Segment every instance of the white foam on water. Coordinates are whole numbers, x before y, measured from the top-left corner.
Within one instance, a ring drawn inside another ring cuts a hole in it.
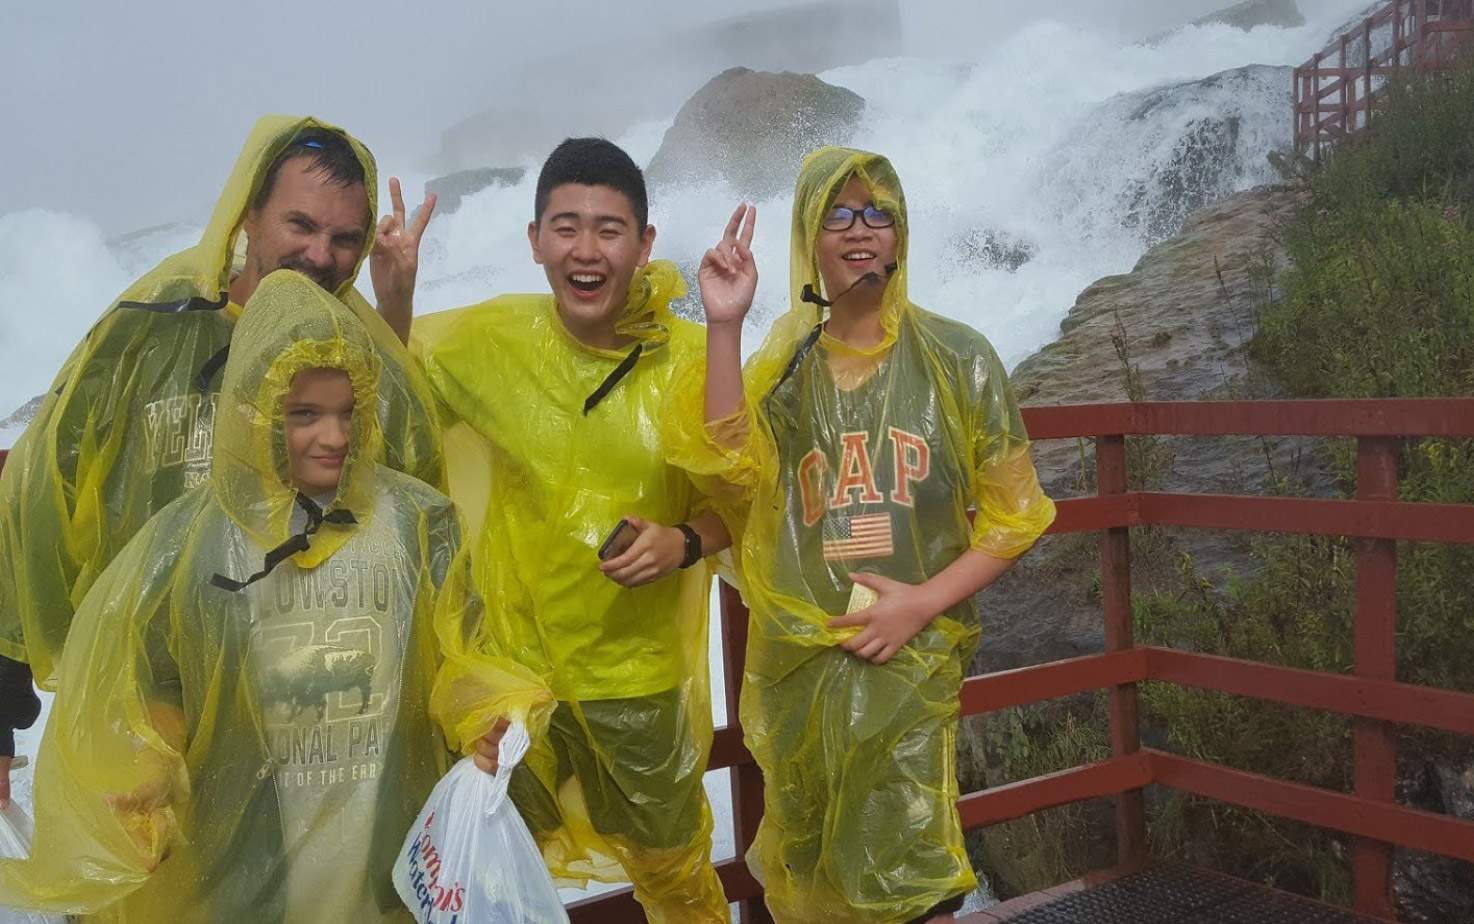
[[[1051,339],[1078,292],[1099,277],[1128,270],[1146,248],[1148,236],[1132,225],[1133,191],[1144,183],[1146,199],[1165,192],[1151,185],[1178,152],[1178,142],[1202,120],[1228,112],[1239,119],[1238,144],[1223,173],[1225,192],[1274,179],[1264,153],[1289,143],[1288,79],[1281,88],[1259,83],[1191,89],[1142,119],[1127,119],[1135,95],[1251,64],[1290,65],[1309,57],[1365,0],[1301,0],[1311,23],[1294,29],[1261,27],[1247,32],[1220,25],[1184,28],[1149,45],[1120,45],[1107,34],[1047,20],[1036,21],[995,46],[981,45],[984,59],[960,64],[899,57],[833,70],[820,76],[865,96],[867,109],[853,143],[891,156],[907,189],[913,234],[909,277],[916,302],[973,324],[987,333],[1010,366]],[[64,358],[102,310],[139,271],[188,242],[194,230],[177,226],[108,247],[94,223],[74,215],[32,209],[0,216],[0,419],[46,389]],[[529,160],[523,182],[467,196],[456,213],[436,216],[425,244],[417,309],[423,313],[477,301],[499,292],[546,291],[545,278],[531,259],[526,237],[537,165]],[[720,182],[654,190],[650,209],[659,232],[655,253],[691,270],[718,236],[738,197]],[[762,280],[747,342],[750,349],[773,316],[787,309],[787,239],[791,198],[785,195],[761,203],[756,247]],[[981,263],[967,242],[987,233],[1032,246],[1036,255],[1015,272]],[[650,161],[670,119],[640,123],[617,139],[641,164]],[[427,176],[402,175],[412,208]],[[16,433],[0,429],[0,446],[9,445]]]

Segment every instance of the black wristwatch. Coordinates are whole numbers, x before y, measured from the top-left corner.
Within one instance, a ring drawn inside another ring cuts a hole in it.
[[[683,569],[691,567],[702,559],[702,544],[700,535],[689,525],[685,523],[678,523],[674,527],[681,531],[685,538],[685,555],[679,567]]]

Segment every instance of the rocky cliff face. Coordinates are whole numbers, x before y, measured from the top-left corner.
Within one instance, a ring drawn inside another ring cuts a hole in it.
[[[1101,279],[1083,291],[1061,325],[1061,337],[1021,363],[1012,377],[1023,406],[1127,401],[1131,398],[1120,343],[1132,371],[1131,392],[1146,400],[1196,400],[1278,396],[1278,387],[1249,361],[1244,350],[1254,326],[1253,303],[1284,258],[1273,232],[1301,201],[1298,191],[1272,185],[1229,196],[1192,215],[1179,235],[1150,249],[1130,273]],[[1090,584],[1099,559],[1062,554],[1080,544],[1062,537],[1047,539],[1017,570],[985,595],[984,637],[975,670],[996,670],[1102,651],[1104,630]],[[1208,492],[1255,491],[1267,474],[1264,443],[1248,439],[1162,441],[1171,469],[1162,473],[1164,490]],[[1046,490],[1057,498],[1092,491],[1093,447],[1073,441],[1036,442],[1033,455]],[[1180,538],[1208,563],[1224,566],[1243,561],[1240,538],[1185,534]],[[1283,441],[1271,447],[1272,456],[1288,466],[1298,443]]]
[[[1130,273],[1101,279],[1083,291],[1061,325],[1061,337],[1021,363],[1013,378],[1021,403],[1027,406],[1146,400],[1226,400],[1288,397],[1274,378],[1245,355],[1258,304],[1273,296],[1273,276],[1285,260],[1276,232],[1304,200],[1301,190],[1267,185],[1226,197],[1191,215],[1178,235],[1148,250]],[[974,674],[1099,652],[1104,643],[1098,592],[1099,552],[1093,537],[1047,537],[1015,570],[982,596],[983,635]],[[1326,496],[1335,490],[1328,466],[1318,460],[1308,439],[1185,438],[1161,440],[1141,459],[1157,481],[1146,488],[1186,493],[1262,493],[1270,478],[1289,478],[1302,493]],[[1246,535],[1184,530],[1156,530],[1150,539],[1134,531],[1132,582],[1136,594],[1180,583],[1173,566],[1182,553],[1191,555],[1201,575],[1220,581],[1226,573],[1252,574]],[[1474,897],[1469,865],[1403,851],[1398,854],[1394,881],[1401,919],[1439,924],[1467,921]],[[1429,811],[1474,819],[1474,767],[1404,748],[1399,765],[1399,801]],[[1047,491],[1056,498],[1092,493],[1093,452],[1089,442],[1051,441],[1034,444],[1034,458]],[[959,772],[964,792],[1003,781],[992,778],[979,723],[967,722],[959,737]],[[1076,834],[1108,846],[1114,836],[1109,811],[1085,814],[1096,830]],[[983,869],[1009,872],[995,845],[979,857]],[[1145,728],[1148,743],[1161,746],[1162,729]]]
[[[1273,382],[1247,360],[1245,347],[1254,327],[1253,307],[1284,258],[1274,232],[1302,201],[1300,192],[1267,185],[1224,198],[1189,216],[1178,234],[1150,249],[1129,273],[1103,278],[1083,291],[1061,325],[1060,337],[1020,364],[1012,379],[1024,406],[1278,396]],[[980,597],[982,639],[971,673],[989,672],[1101,652],[1105,644],[1099,589],[1099,542],[1093,534],[1046,537],[1014,570]],[[1127,453],[1138,480],[1149,467],[1150,489],[1255,493],[1260,490],[1270,463],[1288,465],[1295,447],[1250,439],[1160,440],[1147,452]],[[1180,581],[1173,568],[1181,552],[1192,556],[1202,574],[1221,578],[1226,569],[1250,569],[1246,536],[1181,530],[1155,530],[1150,537],[1133,531],[1132,590],[1139,595]],[[1003,895],[1039,887],[1040,868],[1053,869],[1058,860],[1042,858],[1053,848],[1001,826],[974,834],[974,860]],[[1036,441],[1032,452],[1046,491],[1057,499],[1094,493],[1092,441]],[[1072,808],[1063,852],[1084,871],[1113,863],[1114,816],[1105,799]],[[982,720],[970,719],[959,730],[958,772],[963,793],[1006,782]],[[1094,722],[1089,695],[1042,706],[1044,728],[1061,728],[1072,712]],[[1162,746],[1161,729],[1145,728],[1147,743]]]
[[[1276,177],[1264,154],[1291,146],[1290,123],[1284,116],[1290,104],[1291,68],[1251,65],[1191,81],[1121,94],[1104,101],[1078,123],[1050,157],[1056,171],[1048,207],[1064,215],[1078,213],[1086,219],[1109,214],[1120,228],[1154,244],[1176,235],[1189,215],[1231,193],[1273,181]]]

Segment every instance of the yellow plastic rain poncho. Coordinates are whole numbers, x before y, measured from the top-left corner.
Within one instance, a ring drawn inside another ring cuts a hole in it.
[[[241,223],[273,160],[302,130],[334,128],[309,118],[270,116],[261,119],[250,134],[199,245],[167,258],[119,296],[72,354],[0,473],[0,655],[30,663],[38,686],[56,689],[55,664],[76,607],[108,563],[151,515],[209,476],[211,420],[217,406],[221,367],[240,308],[227,300]],[[337,293],[370,332],[385,366],[379,401],[387,465],[443,488],[438,428],[424,379],[397,338],[354,289],[351,277]],[[348,138],[364,168],[370,215],[376,208],[376,173],[372,157],[360,143]],[[372,226],[363,253],[372,247]]]
[[[808,155],[798,180],[792,230],[792,304],[746,367],[744,414],[704,427],[699,368],[673,392],[668,435],[677,462],[741,490],[734,496],[712,488],[734,521],[744,520],[737,563],[751,616],[741,717],[746,739],[765,775],[765,816],[748,861],[765,884],[766,900],[780,923],[888,924],[909,921],[975,887],[954,802],[958,796],[953,763],[960,685],[980,638],[976,601],[969,599],[944,612],[883,666],[864,661],[838,646],[858,629],[829,629],[827,621],[846,612],[853,589],[849,572],[868,572],[911,584],[922,584],[971,548],[1005,560],[1026,551],[1053,519],[1053,505],[1040,491],[1007,375],[985,337],[965,325],[923,310],[907,298],[907,221],[901,186],[888,160],[860,151],[825,147]],[[872,350],[855,350],[825,333],[810,341],[820,316],[799,297],[806,284],[824,292],[814,252],[822,221],[851,175],[860,176],[877,206],[896,214],[897,266],[882,297],[883,342]]]
[[[100,577],[78,611],[76,629],[62,659],[63,682],[41,750],[31,861],[0,861],[0,903],[160,924],[343,924],[410,919],[388,876],[406,833],[453,755],[431,716],[431,700],[456,749],[466,751],[504,714],[544,727],[552,697],[532,673],[490,658],[480,642],[496,629],[468,587],[469,560],[452,503],[424,483],[376,464],[381,436],[375,415],[354,413],[350,448],[335,494],[306,499],[288,481],[282,402],[297,372],[319,366],[347,371],[358,407],[374,407],[381,366],[367,331],[331,296],[295,272],[277,271],[261,283],[237,326],[215,426],[211,481],[190,490],[149,521]]]
[[[706,640],[710,573],[704,562],[634,590],[620,586],[598,571],[597,549],[622,517],[633,514],[667,526],[692,518],[703,504],[686,473],[664,462],[658,415],[674,372],[703,350],[702,329],[672,316],[668,303],[685,290],[675,266],[659,260],[638,271],[618,330],[636,338],[640,355],[586,413],[586,402],[626,364],[634,347],[613,352],[586,347],[566,332],[550,295],[515,295],[415,320],[411,340],[448,415],[447,444],[453,498],[468,508],[479,494],[484,515],[476,557],[479,584],[512,623],[505,641],[514,657],[547,678],[559,703],[548,737],[536,740],[510,790],[559,885],[631,881],[652,922],[725,922],[728,907],[709,859],[712,820],[701,783],[712,735]],[[467,451],[479,442],[481,476],[466,478]]]

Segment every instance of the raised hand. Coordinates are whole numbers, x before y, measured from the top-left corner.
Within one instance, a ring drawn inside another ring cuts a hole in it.
[[[370,258],[370,274],[379,312],[403,341],[407,342],[413,314],[413,296],[417,274],[420,244],[438,199],[435,193],[428,193],[412,223],[408,223],[399,180],[392,177],[389,182],[392,208],[392,213],[384,217],[379,224]]]
[[[750,249],[755,227],[756,208],[745,203],[738,206],[728,223],[719,244],[705,253],[699,269],[698,280],[708,326],[733,323],[740,324],[752,305],[758,279],[757,268]]]

